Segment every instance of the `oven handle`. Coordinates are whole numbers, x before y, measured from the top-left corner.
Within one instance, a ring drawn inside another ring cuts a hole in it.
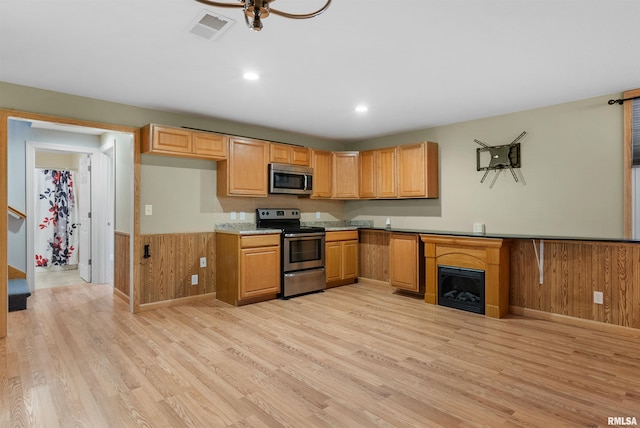
[[[309,233],[285,233],[284,236],[286,238],[313,238],[322,237],[326,235],[326,233],[324,232],[311,232]]]

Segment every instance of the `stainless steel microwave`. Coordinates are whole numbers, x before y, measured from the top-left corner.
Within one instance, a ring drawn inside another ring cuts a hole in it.
[[[311,167],[295,165],[281,164],[273,163],[269,165],[269,193],[278,194],[310,195],[313,190],[313,170]]]

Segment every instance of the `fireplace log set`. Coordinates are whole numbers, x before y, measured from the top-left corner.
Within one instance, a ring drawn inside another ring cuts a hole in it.
[[[473,303],[480,303],[480,297],[470,292],[464,291],[452,290],[442,295],[449,299],[453,299],[459,301]]]

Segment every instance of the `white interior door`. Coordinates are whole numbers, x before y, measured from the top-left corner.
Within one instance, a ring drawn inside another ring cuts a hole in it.
[[[91,263],[91,166],[91,158],[89,154],[80,158],[78,175],[76,179],[77,183],[78,193],[77,191],[79,220],[80,224],[79,229],[79,251],[78,255],[79,259],[78,265],[80,277],[87,282],[91,282],[92,278]]]

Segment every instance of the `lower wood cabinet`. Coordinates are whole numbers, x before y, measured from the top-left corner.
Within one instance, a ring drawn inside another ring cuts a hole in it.
[[[357,281],[358,273],[358,262],[359,258],[358,247],[358,230],[349,231],[330,231],[326,233],[325,265],[326,275],[326,284],[327,288],[354,283]]]
[[[392,233],[389,242],[389,269],[390,285],[396,288],[417,293],[424,292],[425,277],[424,272],[425,261],[423,248],[418,234],[396,233]]]
[[[216,237],[216,295],[217,299],[236,306],[276,298],[281,288],[280,255],[280,234],[262,235],[244,235],[217,232]]]

